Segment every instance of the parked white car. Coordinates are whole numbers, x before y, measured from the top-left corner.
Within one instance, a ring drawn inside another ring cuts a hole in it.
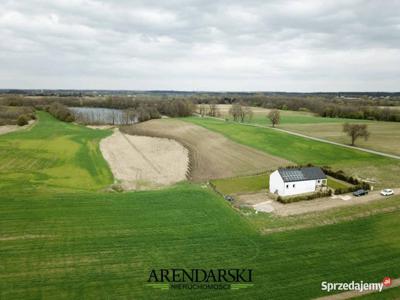
[[[391,189],[385,189],[383,190],[379,193],[383,196],[389,196],[394,194],[393,190]]]

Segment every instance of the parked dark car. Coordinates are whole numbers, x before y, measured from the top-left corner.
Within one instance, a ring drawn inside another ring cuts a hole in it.
[[[361,196],[369,194],[368,193],[368,191],[363,189],[359,189],[359,190],[353,192],[353,195],[357,197]]]
[[[229,195],[227,195],[223,198],[226,198],[224,199],[230,202],[233,202],[234,200],[235,199],[231,196]]]

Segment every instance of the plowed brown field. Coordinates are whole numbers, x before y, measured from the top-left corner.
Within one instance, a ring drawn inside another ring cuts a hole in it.
[[[173,119],[159,119],[120,128],[123,132],[134,135],[142,135],[175,139],[189,149],[190,165],[190,178],[194,181],[202,181],[212,179],[254,174],[264,172],[268,170],[273,170],[280,166],[290,165],[290,162],[243,145],[234,142],[220,134],[208,130],[202,127],[179,120]]]

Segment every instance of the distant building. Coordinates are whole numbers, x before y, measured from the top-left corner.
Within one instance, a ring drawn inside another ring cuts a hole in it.
[[[270,178],[269,189],[271,193],[277,194],[280,196],[287,196],[305,193],[315,192],[319,188],[327,185],[327,177],[320,168],[316,167],[303,167],[301,168],[285,168],[279,169],[270,174]]]

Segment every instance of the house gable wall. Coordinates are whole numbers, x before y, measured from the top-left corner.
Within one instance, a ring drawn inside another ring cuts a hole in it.
[[[277,193],[278,195],[282,195],[280,194],[284,193],[284,184],[283,180],[280,175],[278,171],[274,171],[274,172],[270,174],[270,176],[269,189],[270,193]]]

